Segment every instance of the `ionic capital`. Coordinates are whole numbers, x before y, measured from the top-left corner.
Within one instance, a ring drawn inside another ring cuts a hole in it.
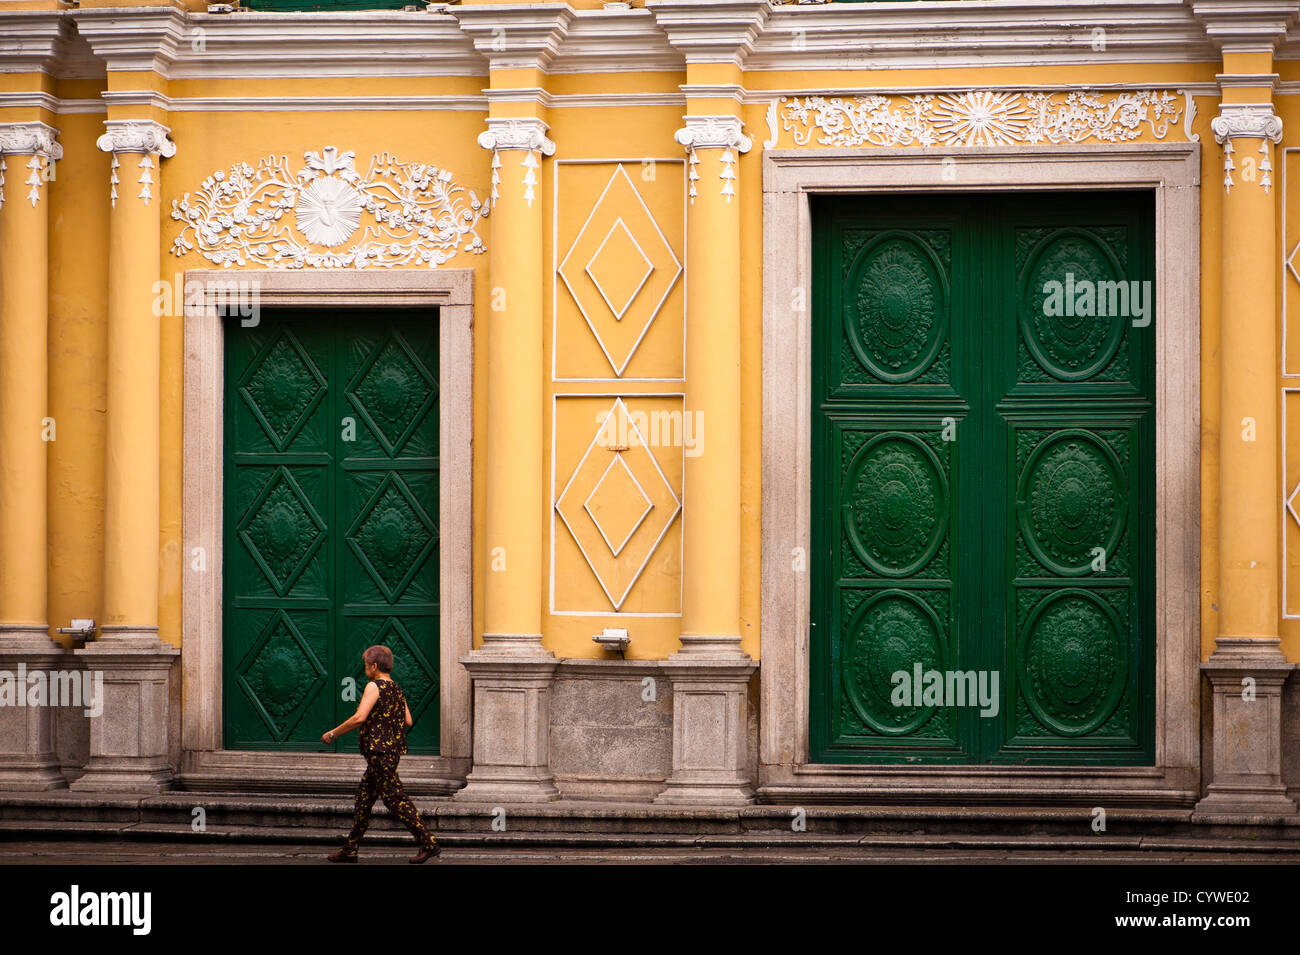
[[[159,154],[163,159],[175,156],[176,144],[168,138],[170,128],[152,120],[105,120],[106,132],[97,139],[97,147],[102,151],[116,154],[123,153]]]
[[[0,123],[0,155],[38,155],[47,159],[58,160],[63,158],[63,147],[57,142],[58,130],[42,122]]]
[[[1220,114],[1212,120],[1211,127],[1217,143],[1221,145],[1230,139],[1241,138],[1269,139],[1275,144],[1280,142],[1282,135],[1282,120],[1274,111],[1271,103],[1244,103],[1240,104],[1220,104]]]
[[[548,125],[539,118],[488,118],[487,123],[489,128],[478,136],[477,141],[481,148],[493,151],[519,149],[517,150],[541,151],[544,156],[552,156],[556,150],[556,144],[546,136]]]
[[[704,148],[726,148],[735,149],[742,154],[748,152],[752,146],[752,139],[743,133],[742,120],[738,117],[727,115],[690,115],[683,117],[686,125],[674,134],[675,141],[689,150]]]

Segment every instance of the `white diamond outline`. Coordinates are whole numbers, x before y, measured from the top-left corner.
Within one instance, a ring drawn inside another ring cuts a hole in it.
[[[636,531],[656,506],[649,498],[641,484],[636,479],[627,464],[623,461],[621,452],[616,452],[613,459],[596,482],[591,492],[583,503],[583,507],[609,547],[613,556],[618,557],[621,552]],[[616,464],[621,464],[624,471],[633,483],[645,502],[646,506],[620,544],[616,546],[611,542],[600,522],[589,506],[591,499],[595,497],[603,483]]]
[[[591,559],[574,529],[560,508],[560,503],[565,497],[583,466],[600,439],[605,424],[599,425],[593,438],[582,458],[574,469],[562,492],[555,500],[553,508],[565,525],[598,582],[613,606],[615,613],[619,611],[661,542],[682,510],[681,501],[664,474],[649,446],[640,433],[620,397],[616,397],[610,413],[616,413],[621,409],[632,432],[636,434],[675,504],[673,512],[668,516],[660,533],[647,552],[646,556],[619,598],[615,599]]]
[[[622,216],[618,216],[607,235],[593,254],[584,268],[584,272],[588,275],[615,317],[615,321],[621,321],[622,317],[635,301],[641,290],[655,272],[655,266],[650,261],[630,230],[624,222]],[[631,242],[647,267],[646,272],[621,309],[617,310],[591,269],[592,265],[601,254],[616,230],[620,227]]]
[[[641,343],[661,311],[664,303],[681,278],[684,271],[680,260],[639,192],[626,172],[623,162],[619,162],[609,180],[594,204],[585,221],[556,271],[592,332],[599,346],[617,377],[622,377],[624,371],[636,353]],[[615,362],[578,295],[563,271],[603,201],[620,173],[627,182],[632,192],[666,248],[675,266],[676,270],[663,295],[652,311],[641,334],[634,343],[621,366]]]
[[[1300,485],[1299,483],[1286,500],[1285,505],[1286,509],[1296,521],[1300,526],[1300,513],[1298,513],[1293,504],[1297,496],[1300,495]]]

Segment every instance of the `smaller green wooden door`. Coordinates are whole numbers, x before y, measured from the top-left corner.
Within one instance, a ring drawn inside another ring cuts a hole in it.
[[[228,319],[226,331],[225,448],[224,657],[225,749],[320,750],[319,735],[352,714],[366,681],[359,656],[368,645],[384,644],[395,653],[394,677],[404,689],[415,722],[407,737],[411,753],[437,753],[439,740],[438,442],[437,313],[267,310],[253,328]],[[335,748],[355,749],[355,737],[346,737]]]
[[[1150,764],[1154,745],[1154,462],[1153,207],[1149,194],[1070,194],[838,198],[814,204],[811,701],[811,750],[819,761],[1078,764]],[[914,677],[941,674],[942,692],[931,698]],[[970,705],[982,686],[992,693],[997,706]]]

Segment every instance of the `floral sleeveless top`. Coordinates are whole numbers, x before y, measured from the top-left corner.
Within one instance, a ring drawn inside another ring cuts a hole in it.
[[[362,755],[374,753],[390,753],[403,754],[407,752],[405,732],[405,721],[406,703],[403,691],[394,681],[373,681],[379,690],[379,696],[359,732],[359,744]]]

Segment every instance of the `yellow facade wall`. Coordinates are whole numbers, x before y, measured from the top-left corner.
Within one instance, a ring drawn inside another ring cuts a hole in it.
[[[60,427],[49,457],[49,611],[51,628],[101,612],[108,156],[93,147],[104,114],[78,113],[55,116],[66,153],[50,191],[50,408]],[[683,152],[672,139],[684,112],[680,106],[629,106],[621,108],[551,108],[547,117],[559,151],[543,163],[540,192],[546,214],[544,308],[547,420],[557,415],[556,439],[545,436],[542,481],[551,495],[551,460],[570,461],[583,452],[595,411],[615,393],[651,412],[656,395],[680,394],[683,385],[664,370],[680,364],[681,342],[671,324],[683,307],[680,281],[665,303],[667,321],[646,338],[636,359],[655,382],[552,381],[553,366],[598,360],[591,338],[584,338],[553,266],[564,253],[556,236],[578,230],[590,210],[565,204],[567,195],[588,196],[600,174],[583,175],[583,163],[609,171],[621,159],[666,233],[685,234],[681,198],[638,178],[645,160],[663,160],[665,181],[683,175]],[[178,153],[164,162],[156,210],[163,224],[158,277],[166,281],[188,268],[211,267],[199,254],[176,258],[168,248],[179,227],[170,217],[171,205],[215,171],[277,153],[298,159],[329,144],[356,151],[359,166],[379,151],[451,169],[457,183],[485,197],[490,190],[489,154],[475,144],[486,114],[479,110],[244,112],[173,111],[165,117]],[[765,103],[746,103],[742,115],[756,146],[739,160],[737,192],[741,219],[741,426],[742,468],[741,647],[759,657],[762,340],[762,246],[761,145],[768,134]],[[1202,143],[1201,234],[1201,643],[1204,657],[1214,649],[1217,625],[1220,233],[1223,198],[1221,156],[1210,129],[1218,97],[1197,94],[1193,131]],[[858,87],[1040,87],[1047,84],[1131,83],[1154,87],[1213,83],[1219,63],[1020,68],[876,72],[749,72],[743,78],[749,91]],[[162,327],[160,634],[173,645],[181,642],[181,586],[187,560],[181,536],[183,340],[180,317],[168,316]],[[604,626],[628,626],[634,636],[630,657],[660,659],[677,649],[677,616],[620,617],[607,611],[597,580],[576,572],[556,589],[560,601],[590,608],[584,616],[543,613],[545,645],[559,656],[601,656],[590,636]],[[172,97],[419,95],[479,95],[484,77],[184,80],[161,84]],[[1300,126],[1300,99],[1282,94],[1275,98],[1288,137],[1278,149],[1279,246],[1286,255],[1300,240],[1300,154],[1284,154]],[[486,446],[488,257],[461,253],[448,266],[476,269],[474,445]],[[555,75],[545,81],[554,94],[630,92],[676,93],[683,74],[668,73]],[[628,605],[649,609],[669,605],[680,564],[680,515]],[[1285,607],[1298,616],[1281,621],[1283,648],[1290,660],[1300,660],[1300,521],[1285,519]],[[477,452],[474,461],[475,640],[481,639],[486,546],[483,527],[487,461]],[[1288,494],[1300,481],[1300,392],[1282,392],[1300,384],[1279,370],[1278,390],[1286,415],[1284,475]],[[582,568],[572,537],[546,520],[547,569],[553,545],[558,564]],[[1300,312],[1300,279],[1279,267],[1278,299],[1283,322]],[[1300,332],[1287,337],[1284,363],[1300,376]],[[659,447],[655,453],[671,483],[682,471]],[[74,81],[62,95],[94,96],[93,81]],[[556,322],[576,335],[571,342],[551,343]],[[1300,77],[1300,63],[1278,63],[1284,79]],[[558,210],[554,202],[557,160],[562,192]],[[0,89],[19,82],[0,76]],[[1291,199],[1282,195],[1289,171]],[[552,592],[549,571],[542,592]]]

